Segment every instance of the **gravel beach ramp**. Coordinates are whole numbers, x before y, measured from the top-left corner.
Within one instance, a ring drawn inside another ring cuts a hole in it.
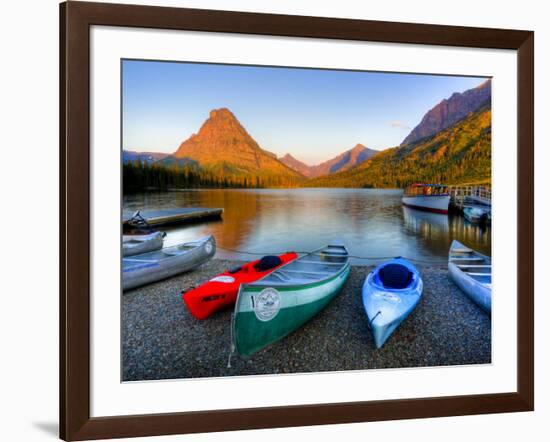
[[[373,267],[354,266],[343,290],[320,314],[289,336],[248,358],[234,355],[229,369],[231,309],[216,314],[204,321],[197,320],[188,311],[181,298],[181,290],[199,285],[228,268],[239,264],[235,261],[213,259],[191,272],[122,294],[122,343],[123,381],[313,372],[452,365],[491,364],[491,319],[462,293],[448,278],[447,267],[417,266],[424,281],[423,295],[417,307],[393,334],[381,349],[376,349],[367,322],[361,299],[361,289],[366,275]]]

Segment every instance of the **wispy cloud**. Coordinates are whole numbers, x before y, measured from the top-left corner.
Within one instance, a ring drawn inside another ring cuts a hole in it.
[[[393,128],[395,128],[405,130],[410,130],[411,128],[411,127],[404,123],[400,121],[396,120],[392,121],[388,124]]]

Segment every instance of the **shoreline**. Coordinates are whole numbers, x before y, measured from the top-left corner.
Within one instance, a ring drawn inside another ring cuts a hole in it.
[[[200,321],[191,316],[181,299],[181,290],[200,284],[242,260],[213,259],[193,271],[147,286],[126,292],[122,296],[122,381],[132,381],[230,376],[358,370],[373,369],[482,364],[491,363],[491,318],[484,313],[449,280],[446,266],[417,265],[424,282],[424,292],[418,306],[393,334],[381,349],[376,349],[367,322],[361,299],[361,287],[371,265],[352,265],[350,276],[339,295],[317,316],[287,337],[248,358],[234,355],[231,360],[231,368],[227,368],[230,346],[230,329],[232,309],[216,313],[209,319]]]

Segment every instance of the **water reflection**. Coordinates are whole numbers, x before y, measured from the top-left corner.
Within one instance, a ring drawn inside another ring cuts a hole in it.
[[[418,259],[437,259],[446,258],[450,242],[455,238],[490,255],[490,229],[483,231],[478,227],[466,223],[462,217],[425,213],[401,206],[401,190],[355,189],[282,189],[236,190],[199,190],[125,195],[123,209],[128,210],[199,206],[224,208],[223,221],[169,228],[166,245],[213,233],[220,247],[218,256],[232,258],[247,258],[232,251],[221,249],[243,250],[261,253],[284,251],[288,250],[307,251],[317,248],[338,237],[345,242],[352,255],[377,257],[396,256],[400,255]]]

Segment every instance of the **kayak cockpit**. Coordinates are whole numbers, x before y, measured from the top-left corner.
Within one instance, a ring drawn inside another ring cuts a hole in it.
[[[384,288],[395,289],[403,289],[407,287],[411,284],[413,277],[413,273],[406,266],[399,264],[390,263],[381,268],[378,274],[378,279],[381,284]]]

